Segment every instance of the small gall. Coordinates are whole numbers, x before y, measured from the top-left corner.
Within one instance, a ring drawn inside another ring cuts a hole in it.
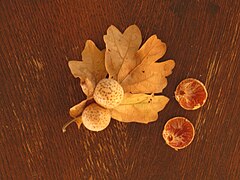
[[[115,80],[111,79],[102,79],[97,85],[94,92],[94,99],[96,102],[96,103],[105,108],[110,109],[111,109],[117,106],[122,102],[124,95],[124,91],[120,84]]]

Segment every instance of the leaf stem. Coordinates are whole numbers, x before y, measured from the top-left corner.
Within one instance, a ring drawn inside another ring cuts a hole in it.
[[[70,121],[64,124],[62,128],[62,132],[65,133],[66,132],[66,128],[72,123],[76,121],[77,118],[73,119]]]

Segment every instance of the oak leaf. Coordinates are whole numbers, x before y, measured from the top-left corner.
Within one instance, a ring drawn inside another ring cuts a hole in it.
[[[167,97],[163,96],[158,96],[143,94],[134,94],[126,93],[122,102],[118,107],[114,108],[111,112],[112,118],[122,122],[130,122],[147,123],[155,121],[158,119],[158,112],[164,109],[169,100]]]
[[[90,97],[86,99],[77,104],[70,108],[69,113],[71,117],[75,118],[81,114],[87,105],[91,104],[92,102],[93,104],[94,99],[93,101],[93,97]]]
[[[115,26],[111,25],[108,29],[107,31],[107,35],[104,36],[104,40],[106,44],[106,49],[105,58],[106,68],[109,74],[109,77],[113,78],[119,82],[121,82],[128,73],[136,66],[135,55],[141,44],[142,40],[142,38],[141,33],[139,29],[136,25],[132,25],[127,28],[124,32],[123,35]]]
[[[83,111],[86,106],[87,99],[85,100],[84,100],[70,108],[69,112],[70,116],[74,118],[80,115]]]
[[[155,96],[154,93],[161,93],[167,85],[167,81],[166,77],[170,75],[175,65],[174,60],[169,60],[162,62],[156,62],[166,54],[166,44],[161,41],[156,35],[152,35],[141,47],[142,40],[142,36],[139,28],[135,25],[131,25],[122,33],[113,25],[107,29],[107,34],[103,37],[106,45],[106,51],[104,50],[100,51],[92,41],[88,40],[82,53],[82,61],[69,61],[69,67],[75,78],[80,78],[80,84],[84,93],[87,95],[87,99],[70,108],[69,113],[74,119],[67,123],[63,127],[63,132],[65,132],[67,126],[73,122],[75,122],[79,129],[82,123],[82,118],[81,114],[88,105],[94,102],[93,94],[97,83],[108,75],[110,79],[115,79],[124,88],[124,97],[120,105],[112,109],[110,109],[112,118],[122,122],[130,122],[147,123],[155,121],[158,119],[158,112],[164,109],[169,100],[170,99],[162,95]],[[115,88],[108,88],[111,90]]]
[[[96,84],[102,79],[106,77],[107,73],[105,66],[105,50],[100,51],[96,46],[93,41],[87,39],[84,50],[82,52],[82,61],[69,61],[68,65],[71,71],[71,72],[75,78],[80,78],[80,84],[84,93],[89,97],[93,94]]]
[[[173,60],[167,60],[167,61],[159,63],[155,63],[148,66],[146,66],[142,65],[137,67],[136,70],[131,73],[121,84],[125,92],[138,93],[160,93],[167,85],[167,80],[165,77],[170,74],[171,74],[172,71],[171,71],[175,64]]]
[[[75,124],[76,122],[78,128],[79,130],[82,123],[82,116],[79,117],[75,119]]]
[[[125,92],[138,93],[160,93],[166,87],[167,83],[166,76],[170,75],[176,63],[172,59],[164,62],[157,63],[155,62],[164,55],[166,51],[166,44],[161,41],[156,35],[151,36],[143,45],[138,51],[138,49],[141,43],[141,33],[136,25],[132,25],[125,30],[123,34],[114,26],[110,26],[107,31],[107,35],[104,36],[104,40],[106,44],[106,51],[105,56],[106,62],[106,68],[110,76],[118,81],[123,87]]]

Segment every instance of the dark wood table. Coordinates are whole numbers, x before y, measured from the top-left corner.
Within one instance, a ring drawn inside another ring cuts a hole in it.
[[[129,179],[133,180],[142,179],[202,179],[240,179],[240,48],[240,0],[179,0],[127,1],[87,0],[69,1],[65,0],[51,1],[29,0],[1,0],[0,5],[0,112],[0,179]],[[79,86],[79,80],[73,77],[67,65],[68,61],[72,59],[81,59],[81,52],[87,39],[93,40],[99,48],[104,49],[104,42],[102,37],[112,23],[122,31],[131,24],[137,24],[141,29],[144,42],[151,34],[156,34],[163,41],[167,43],[168,50],[162,61],[172,58],[177,62],[173,73],[168,79],[169,84],[163,93],[171,99],[167,106],[159,115],[158,121],[145,125],[134,123],[127,124],[112,120],[110,125],[106,130],[97,133],[88,131],[84,126],[79,131],[75,125],[71,125],[66,133],[62,134],[62,125],[70,119],[68,112],[69,108],[85,98]],[[192,144],[184,150],[175,151],[166,145],[161,134],[166,121],[175,116],[185,116],[195,125],[196,135]],[[207,102],[203,108],[193,111],[187,111],[181,108],[174,99],[174,91],[178,83],[188,77],[194,77],[205,83],[209,94]]]

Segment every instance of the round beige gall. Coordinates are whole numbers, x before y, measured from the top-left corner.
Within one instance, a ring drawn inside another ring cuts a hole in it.
[[[94,131],[101,131],[103,130],[109,125],[111,118],[110,110],[102,107],[95,103],[93,103],[91,104],[85,108],[82,114],[82,122],[85,127],[89,130]]]
[[[108,109],[111,109],[117,106],[122,102],[124,95],[124,91],[122,87],[116,80],[110,79],[102,79],[97,85],[94,92],[94,99],[99,105]]]

